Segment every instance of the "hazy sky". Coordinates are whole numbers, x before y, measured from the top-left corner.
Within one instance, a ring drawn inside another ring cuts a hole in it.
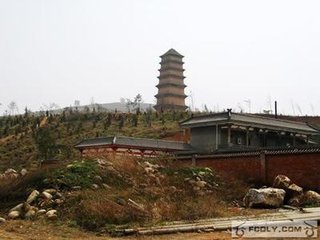
[[[189,0],[0,0],[0,104],[0,113],[4,112],[11,101],[16,101],[22,114],[25,105],[34,110],[39,110],[41,106],[54,102],[62,107],[73,105],[75,100],[80,100],[80,104],[89,104],[93,98],[96,103],[116,102],[121,98],[132,98],[140,92],[145,102],[154,103],[157,90],[155,86],[158,82],[159,56],[170,48],[174,48],[185,56],[186,94],[192,94],[193,105],[201,110],[205,103],[210,110],[222,110],[230,106],[238,111],[242,108],[248,112],[249,104],[244,100],[251,100],[251,112],[259,112],[270,107],[270,103],[277,99],[280,113],[289,114],[320,114],[320,1],[269,0],[265,1]],[[191,97],[186,102],[191,105]]]

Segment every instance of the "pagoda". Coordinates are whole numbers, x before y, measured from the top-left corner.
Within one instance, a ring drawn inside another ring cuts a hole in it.
[[[184,71],[183,66],[184,62],[182,60],[184,56],[183,56],[173,49],[170,50],[161,56],[160,55],[161,60],[160,64],[161,66],[159,70],[160,74],[158,78],[160,83],[156,86],[158,89],[158,94],[156,95],[157,103],[154,107],[158,112],[163,111],[184,111],[188,108],[185,104],[185,98],[188,96],[184,94],[184,90],[186,86],[184,83],[184,77],[183,73]]]

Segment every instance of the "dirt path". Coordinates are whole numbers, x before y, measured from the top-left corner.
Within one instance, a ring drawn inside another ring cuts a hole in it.
[[[65,225],[57,223],[48,223],[40,221],[30,221],[16,220],[14,221],[8,221],[5,223],[0,225],[0,239],[17,240],[45,240],[80,239],[91,239],[95,240],[102,239],[123,240],[127,239],[128,240],[138,239],[145,240],[165,240],[169,239],[178,240],[192,239],[199,240],[226,239],[230,239],[231,235],[225,232],[205,233],[171,234],[173,235],[148,236],[144,236],[136,237],[134,236],[117,238],[107,236],[107,235],[98,236],[94,233],[89,232],[85,232],[77,228],[73,227],[69,227]]]

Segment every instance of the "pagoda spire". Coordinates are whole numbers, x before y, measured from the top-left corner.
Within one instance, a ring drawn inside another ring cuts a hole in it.
[[[171,48],[164,54],[160,56],[161,60],[160,64],[161,66],[159,70],[160,74],[158,78],[159,82],[157,86],[158,90],[158,94],[156,95],[157,103],[154,107],[157,111],[184,111],[188,108],[185,104],[185,99],[187,96],[184,92],[185,87],[184,80],[185,77],[183,73],[184,71],[183,66],[184,62],[182,60],[184,56],[177,52],[175,49]]]

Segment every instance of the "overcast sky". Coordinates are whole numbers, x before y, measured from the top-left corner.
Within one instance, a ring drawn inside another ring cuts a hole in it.
[[[54,102],[62,107],[73,105],[75,100],[80,100],[80,104],[115,102],[122,98],[132,98],[140,92],[145,102],[154,103],[157,90],[155,86],[158,82],[159,56],[172,47],[185,56],[186,94],[193,96],[187,98],[186,104],[201,109],[206,105],[211,110],[222,110],[228,107],[238,110],[250,111],[248,101],[251,101],[251,112],[260,112],[270,108],[274,100],[278,101],[280,114],[320,115],[320,1],[269,0],[267,1],[185,0],[0,0],[0,105],[0,113],[4,112],[11,101],[16,101],[21,114],[25,106],[33,110],[39,110],[41,106]]]

